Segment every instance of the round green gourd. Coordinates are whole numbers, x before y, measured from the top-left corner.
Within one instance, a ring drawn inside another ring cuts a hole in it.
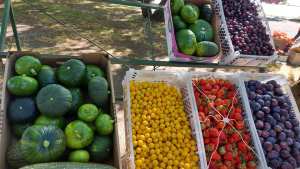
[[[40,71],[41,67],[42,66],[40,60],[32,56],[23,56],[16,60],[15,66],[15,70],[17,74],[21,75],[34,76],[38,75],[39,71]]]
[[[93,78],[98,76],[105,77],[105,74],[98,66],[94,65],[93,65],[89,64],[91,65],[86,65],[86,71],[85,78],[85,82],[87,85],[89,81]]]
[[[103,106],[107,104],[108,98],[108,93],[109,95],[108,88],[108,84],[105,78],[98,76],[89,81],[88,86],[88,92],[91,99],[93,103],[97,105],[98,106]]]
[[[56,79],[55,72],[51,67],[47,65],[43,65],[41,68],[39,73],[37,77],[39,84],[42,87],[44,87],[49,84],[54,84],[56,83]]]
[[[206,41],[212,41],[214,37],[214,34],[213,29],[211,25],[211,24],[204,20],[200,19],[198,20],[193,24],[189,27],[191,31],[193,31],[196,36],[197,42]]]
[[[180,12],[181,9],[184,5],[184,0],[171,0],[170,4],[171,2],[171,7],[172,15],[174,15]]]
[[[37,105],[37,106],[40,112],[45,115],[51,117],[58,117],[62,116],[67,112],[69,111],[72,105],[72,95],[70,91],[62,86],[57,84],[51,84],[44,87],[38,92],[36,99]]]
[[[35,164],[27,166],[19,169],[116,169],[115,167],[105,164],[87,163],[69,162],[54,162],[50,163]]]
[[[35,125],[26,129],[20,141],[21,144],[20,147],[23,155],[26,160],[27,161],[31,163],[36,163],[49,162],[54,161],[59,159],[64,152],[66,148],[66,145],[64,133],[62,130],[54,126],[45,126]]]
[[[40,125],[45,126],[52,125],[57,127],[63,129],[65,125],[65,121],[63,117],[57,117],[57,118],[45,116],[43,115],[40,116],[36,119],[34,124],[36,125]]]
[[[14,95],[19,96],[29,96],[35,94],[38,89],[38,82],[34,78],[23,75],[21,76],[14,76],[8,79],[7,86],[9,92]]]
[[[114,128],[113,123],[114,122],[111,117],[110,115],[106,114],[100,114],[97,118],[95,122],[95,124],[98,134],[103,135],[110,135],[113,131]]]
[[[24,131],[29,127],[33,125],[30,123],[26,123],[22,124],[22,123],[19,124],[15,123],[17,124],[12,124],[12,130],[15,136],[19,138],[21,137],[24,132]]]
[[[9,147],[6,155],[8,164],[9,165],[11,169],[19,169],[21,167],[25,166],[29,164],[25,159],[21,151],[20,146],[20,142],[15,142],[17,143],[14,143]]]
[[[76,151],[72,151],[69,155],[69,161],[74,162],[81,162],[86,163],[84,162],[89,162],[90,156],[88,151],[84,150],[74,150]]]
[[[85,123],[79,120],[77,120],[70,123],[66,126],[65,131],[67,147],[73,149],[80,149],[85,147],[92,143],[94,137],[94,133],[92,129]]]
[[[81,88],[69,88],[70,91],[72,95],[72,104],[71,108],[69,112],[74,113],[76,113],[78,109],[84,102],[83,95],[80,89]]]
[[[201,9],[201,17],[205,20],[209,22],[211,22],[213,16],[213,12],[210,4],[204,4]]]
[[[7,114],[10,121],[10,122],[15,123],[26,123],[31,122],[37,117],[38,113],[35,106],[35,103],[33,99],[29,97],[26,97],[22,98],[17,98],[12,101],[9,105]]]
[[[64,85],[69,87],[73,87],[80,86],[82,82],[84,79],[86,71],[86,67],[84,63],[81,61],[77,59],[70,59],[58,68],[57,75],[59,81]]]
[[[92,161],[97,162],[102,162],[106,160],[107,160],[112,157],[113,141],[111,137],[112,136],[96,136],[94,139],[93,143],[89,146],[88,150],[89,150]]]
[[[80,107],[78,111],[78,117],[79,119],[84,121],[87,122],[93,122],[97,117],[99,113],[97,106],[93,104],[85,104],[81,106]]]

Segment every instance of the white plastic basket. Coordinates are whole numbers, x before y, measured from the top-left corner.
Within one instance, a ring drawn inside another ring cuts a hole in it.
[[[174,29],[172,17],[170,0],[167,0],[167,1],[164,7],[164,13],[165,27],[168,52],[169,59],[172,61],[183,62],[191,62],[212,63],[219,63],[220,60],[223,55],[220,41],[222,40],[219,33],[221,24],[220,17],[216,16],[215,12],[216,13],[219,14],[219,12],[216,12],[215,5],[215,1],[217,0],[212,0],[212,10],[214,11],[214,15],[212,21],[212,25],[214,30],[215,36],[214,41],[219,47],[219,52],[216,56],[208,57],[198,57],[194,56],[186,55],[180,52],[177,47],[177,44],[175,36],[175,29]]]
[[[189,83],[189,88],[193,89],[193,87],[192,80],[197,79],[205,79],[214,78],[228,80],[232,83],[235,84],[238,91],[238,96],[241,102],[243,110],[245,113],[244,120],[245,118],[245,123],[248,127],[251,135],[252,141],[252,142],[258,163],[258,167],[256,168],[262,169],[266,169],[267,167],[266,160],[265,160],[262,148],[260,145],[259,138],[257,133],[256,130],[253,130],[253,125],[255,129],[255,127],[251,112],[249,107],[245,106],[248,104],[246,104],[247,100],[245,98],[245,90],[243,90],[240,78],[239,79],[239,74],[221,73],[208,72],[202,73],[198,72],[200,73],[191,73],[189,74],[190,78]],[[200,122],[199,117],[195,119],[198,120],[198,127],[200,130],[200,134],[202,143],[204,146],[204,141],[202,135],[202,131]],[[196,101],[194,100],[193,101],[194,105],[193,106],[194,114],[198,114],[198,110]],[[204,155],[205,160],[204,169],[208,169],[208,160]],[[193,99],[195,99],[195,97],[193,92],[192,90],[191,96],[192,94]]]
[[[226,17],[225,17],[223,9],[222,0],[215,0],[215,8],[219,13],[218,17],[219,15],[221,22],[220,35],[222,50],[224,55],[222,58],[221,63],[226,64],[241,65],[241,66],[245,65],[250,66],[263,66],[270,63],[274,61],[278,58],[278,56],[275,51],[275,46],[272,37],[271,31],[269,27],[269,25],[260,0],[249,0],[252,2],[257,6],[257,10],[262,23],[266,30],[267,35],[269,35],[270,39],[270,43],[273,47],[274,51],[273,55],[269,56],[248,55],[242,54],[238,51],[235,51],[231,40],[226,21]]]
[[[185,111],[189,119],[192,131],[192,135],[197,143],[198,154],[199,158],[199,168],[203,169],[203,165],[205,162],[203,157],[205,157],[204,146],[200,140],[200,134],[196,119],[197,115],[193,109],[193,99],[190,93],[192,93],[191,89],[187,85],[185,76],[178,74],[170,72],[160,71],[148,71],[129,69],[131,70],[127,71],[123,81],[124,97],[125,120],[126,140],[126,158],[128,166],[124,166],[129,169],[135,169],[134,156],[134,151],[132,141],[132,127],[131,120],[130,97],[130,91],[129,87],[130,81],[136,81],[159,82],[164,82],[171,85],[176,87],[177,89],[181,91],[183,98]]]
[[[243,86],[242,86],[245,91],[246,91],[245,82],[251,80],[257,80],[261,82],[265,83],[271,80],[275,80],[281,87],[281,88],[288,97],[292,105],[292,110],[298,120],[300,121],[300,115],[299,110],[294,97],[292,93],[291,89],[287,80],[283,75],[276,74],[258,73],[241,73],[241,79]],[[247,103],[246,105],[251,113],[252,115],[252,112],[250,106],[248,97],[246,92],[245,92],[246,96],[244,97]],[[253,130],[255,130],[257,132],[256,128],[254,125]],[[261,144],[260,143],[261,149],[263,149]]]

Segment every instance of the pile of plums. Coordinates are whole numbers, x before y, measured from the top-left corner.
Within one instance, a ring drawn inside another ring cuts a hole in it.
[[[223,4],[224,12],[228,28],[232,42],[236,51],[238,51],[243,54],[250,55],[261,55],[268,56],[273,55],[274,51],[273,47],[270,43],[270,37],[266,32],[266,28],[263,24],[258,14],[257,6],[249,0],[222,0]]]
[[[276,81],[272,80],[265,83],[260,82],[255,80],[251,80],[246,82],[247,92],[250,103],[250,105],[257,130],[268,164],[268,165],[274,169],[294,169],[300,166],[300,131],[299,122],[294,113],[289,97],[283,92],[282,88]]]

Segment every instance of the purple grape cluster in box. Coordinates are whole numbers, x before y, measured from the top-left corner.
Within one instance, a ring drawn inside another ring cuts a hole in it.
[[[222,0],[223,4],[224,12],[228,29],[235,51],[238,51],[243,54],[250,55],[261,55],[270,56],[274,54],[274,50],[270,42],[270,37],[266,32],[266,28],[263,24],[261,19],[258,14],[257,5],[253,1],[247,0]]]
[[[254,80],[249,81],[245,82],[246,87],[251,109],[259,137],[267,160],[268,166],[274,169],[294,169],[300,166],[300,131],[299,122],[294,113],[289,97],[283,92],[282,88],[276,81],[272,80],[264,83]]]

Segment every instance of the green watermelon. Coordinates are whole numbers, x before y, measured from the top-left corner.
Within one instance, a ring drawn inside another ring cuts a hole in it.
[[[219,49],[217,45],[218,44],[216,44],[212,42],[206,41],[202,41],[197,44],[197,48],[196,52],[197,56],[202,57],[208,57],[217,55],[219,53]]]
[[[179,12],[184,5],[184,0],[171,0],[171,10],[173,15],[178,14],[176,13],[180,13]]]
[[[176,31],[180,30],[181,29],[185,29],[187,27],[186,23],[184,23],[180,17],[181,16],[176,16],[178,15],[174,16],[173,16],[172,20],[173,18],[173,24]]]
[[[196,45],[197,43],[195,34],[190,30],[188,29],[183,29],[176,33],[176,38],[177,46],[179,49],[179,51],[187,55],[193,55],[195,53],[196,49]]]
[[[193,24],[189,27],[191,31],[193,31],[196,36],[197,40],[197,42],[206,41],[212,41],[214,37],[214,34],[213,29],[211,25],[211,24],[204,20],[200,19],[198,20]]]
[[[182,18],[184,22],[191,24],[193,24],[199,17],[200,10],[199,9],[196,5],[190,4],[183,6],[180,12],[181,16],[181,18]]]

